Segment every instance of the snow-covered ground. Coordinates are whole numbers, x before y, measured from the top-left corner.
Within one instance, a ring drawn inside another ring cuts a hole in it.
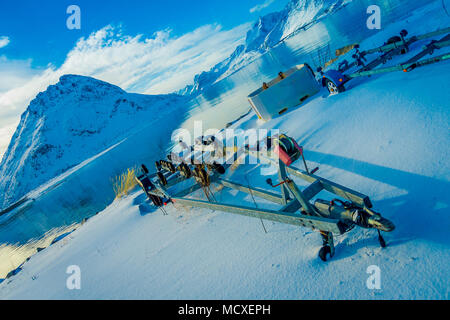
[[[168,217],[151,208],[140,190],[121,201],[117,201],[62,241],[33,256],[20,273],[0,285],[0,298],[189,298],[200,299],[204,298],[345,299],[350,298],[449,299],[450,277],[448,263],[450,257],[448,232],[450,228],[449,207],[449,120],[448,103],[450,95],[446,87],[450,64],[446,63],[421,69],[409,74],[398,73],[386,75],[356,86],[342,95],[325,98],[319,96],[304,107],[263,125],[280,128],[304,144],[307,160],[320,163],[320,175],[370,195],[375,207],[396,224],[397,229],[386,237],[389,246],[382,250],[377,243],[375,231],[357,229],[337,238],[336,256],[326,264],[316,258],[321,239],[318,234],[308,229],[266,222],[268,233],[264,233],[258,220],[209,210],[168,208]],[[82,290],[67,290],[66,285],[66,267],[79,264],[82,274]],[[370,290],[366,287],[367,269],[372,264],[381,268],[382,281],[381,290]],[[251,197],[224,192],[218,194],[224,200],[252,203]],[[241,127],[255,126],[257,121],[253,115],[242,120]],[[250,183],[262,182],[249,175]]]
[[[0,299],[55,299],[347,299],[449,299],[450,277],[450,236],[450,172],[449,157],[450,92],[447,87],[450,63],[446,62],[404,73],[400,72],[357,80],[349,84],[347,92],[327,98],[323,92],[303,106],[267,123],[260,123],[252,113],[245,117],[234,126],[241,128],[277,128],[295,138],[305,149],[305,156],[310,166],[319,165],[318,175],[369,195],[376,210],[395,223],[396,230],[384,235],[389,247],[380,249],[375,231],[358,228],[335,238],[336,255],[325,264],[316,256],[321,244],[320,235],[309,229],[265,221],[268,234],[264,233],[259,219],[208,210],[167,206],[167,217],[151,206],[139,189],[126,198],[115,202],[64,239],[33,256],[23,267],[22,271],[0,284]],[[441,23],[429,17],[420,25],[413,19],[390,27],[385,32],[389,35],[405,26],[413,33],[429,31]],[[251,185],[264,186],[265,177],[257,175],[259,169],[249,165],[229,173],[233,180],[244,182],[247,175]],[[213,188],[217,200],[254,206],[252,198],[245,194]],[[71,265],[79,265],[81,272],[81,290],[70,290],[66,288],[67,268]],[[377,265],[381,272],[381,289],[369,290],[365,284],[369,276],[367,267]],[[366,41],[366,47],[380,42],[374,38]],[[332,195],[322,192],[316,197],[330,199]]]

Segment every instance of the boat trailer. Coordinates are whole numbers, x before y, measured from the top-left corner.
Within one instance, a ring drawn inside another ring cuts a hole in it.
[[[450,53],[440,55],[425,59],[421,59],[428,55],[432,55],[437,50],[450,46],[450,27],[432,32],[417,36],[406,38],[409,33],[405,30],[401,30],[400,35],[392,37],[382,46],[364,51],[360,51],[360,47],[356,43],[353,47],[355,51],[352,57],[354,61],[350,63],[346,60],[341,61],[338,65],[337,69],[328,68],[325,72],[321,66],[316,69],[321,75],[320,81],[322,86],[327,88],[330,94],[337,94],[345,91],[345,84],[354,78],[398,71],[409,72],[417,68],[431,64],[447,60],[450,58]],[[419,41],[439,36],[445,34],[447,35],[438,40],[432,40],[423,47],[422,51],[406,61],[402,63],[391,66],[380,68],[377,67],[385,64],[394,57],[408,53],[412,44]],[[366,56],[378,53],[382,54],[368,63]]]
[[[206,162],[194,161],[194,151],[189,159],[185,158],[177,165],[172,156],[168,155],[168,160],[156,161],[156,172],[152,173],[143,164],[141,174],[135,178],[153,204],[167,214],[163,207],[171,203],[186,206],[215,210],[304,227],[320,232],[323,242],[318,256],[324,261],[334,256],[335,251],[333,235],[341,235],[351,230],[356,226],[377,229],[380,246],[385,248],[386,242],[379,231],[390,232],[395,228],[392,222],[384,218],[378,213],[372,210],[372,204],[368,196],[356,191],[316,175],[318,167],[310,171],[307,166],[302,148],[291,138],[285,135],[274,138],[267,138],[265,148],[261,148],[264,142],[259,142],[253,147],[246,145],[240,148],[223,148],[222,154],[230,155],[235,162],[219,164],[214,159],[214,151],[197,151]],[[221,177],[230,167],[234,166],[242,155],[255,157],[278,167],[278,183],[274,184],[270,178],[265,181],[273,188],[279,188],[281,192],[274,192],[261,188],[241,184]],[[256,208],[217,202],[210,188],[212,183],[252,195]],[[255,198],[262,198],[280,206],[276,211],[257,207]],[[338,197],[330,201],[320,199],[312,200],[322,189]],[[308,182],[308,186],[301,190],[289,176],[294,176]],[[195,199],[189,196],[202,188],[207,199]],[[188,180],[194,183],[181,190],[172,190],[179,184]],[[295,167],[291,163],[302,157],[305,171]]]

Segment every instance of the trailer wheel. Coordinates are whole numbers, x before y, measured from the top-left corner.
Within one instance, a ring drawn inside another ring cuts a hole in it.
[[[337,85],[332,81],[330,79],[326,79],[326,86],[328,90],[331,95],[337,94],[345,91],[345,87],[342,85]]]
[[[322,261],[326,262],[327,260],[327,256],[329,255],[331,259],[331,250],[330,246],[326,245],[319,250],[319,256]]]

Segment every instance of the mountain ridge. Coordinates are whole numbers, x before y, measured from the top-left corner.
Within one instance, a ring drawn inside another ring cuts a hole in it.
[[[127,136],[134,130],[145,125],[159,114],[167,112],[188,100],[175,94],[161,95],[144,95],[127,92],[117,86],[89,77],[68,74],[62,76],[57,84],[51,85],[32,100],[26,110],[21,116],[20,122],[0,163],[0,208],[9,205],[30,191],[88,158],[107,148]]]
[[[353,0],[291,0],[283,10],[266,14],[258,19],[247,33],[245,43],[236,47],[235,51],[227,58],[217,64],[208,71],[203,71],[195,76],[193,82],[177,92],[178,94],[195,96],[202,93],[205,88],[219,81],[235,72],[249,63],[257,57],[265,53],[271,48],[297,30],[331,13]]]

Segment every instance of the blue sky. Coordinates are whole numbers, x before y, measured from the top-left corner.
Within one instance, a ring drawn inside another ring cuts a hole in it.
[[[4,152],[23,112],[37,93],[46,89],[48,85],[56,83],[61,75],[69,73],[91,76],[118,85],[128,91],[148,94],[169,93],[182,88],[193,81],[195,74],[209,69],[230,55],[238,45],[243,42],[247,31],[258,17],[283,8],[289,0],[175,0],[163,1],[111,0],[107,1],[69,0],[17,0],[19,1],[0,1],[0,158]],[[78,5],[81,10],[81,30],[69,30],[66,26],[66,21],[69,16],[66,12],[69,5]]]
[[[122,26],[123,32],[130,35],[141,34],[149,35],[158,30],[171,29],[173,36],[178,36],[204,25],[216,23],[221,25],[225,29],[230,29],[238,25],[255,20],[260,15],[282,9],[288,0],[190,0],[152,0],[148,1],[128,0],[91,1],[87,0],[39,0],[20,0],[18,1],[3,1],[0,5],[0,36],[8,36],[11,43],[0,52],[16,59],[27,59],[32,58],[32,67],[44,67],[49,63],[57,65],[62,64],[67,54],[72,48],[78,39],[102,28],[107,25]],[[82,26],[81,30],[68,30],[65,23],[68,16],[66,9],[71,3],[79,6],[81,10]],[[262,10],[255,10],[259,5]]]

